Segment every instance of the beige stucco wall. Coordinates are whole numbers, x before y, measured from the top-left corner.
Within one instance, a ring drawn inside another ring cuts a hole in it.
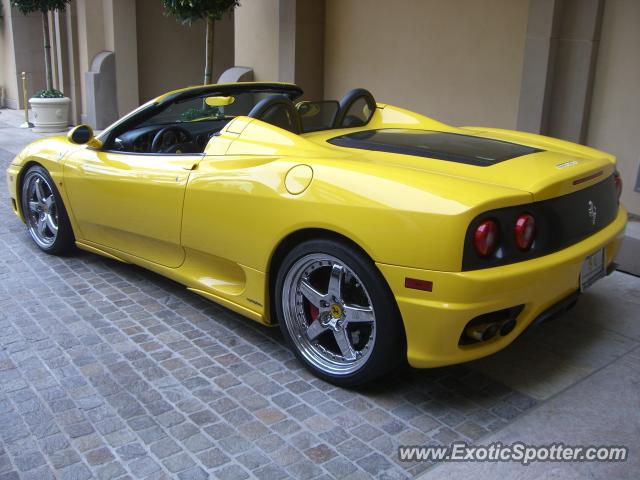
[[[324,66],[325,2],[316,0],[298,0],[296,7],[295,82],[305,91],[302,99],[319,100],[324,98],[324,83],[323,72]]]
[[[164,16],[162,2],[155,0],[137,0],[137,47],[139,90],[140,101],[143,102],[171,90],[202,83],[204,75],[205,57],[205,26],[203,22],[197,22],[190,26],[181,25],[176,19]],[[215,24],[213,78],[214,82],[223,71],[233,65],[234,55],[233,16],[226,16]]]
[[[351,88],[362,87],[370,89],[378,101],[404,106],[452,124],[485,125],[515,128],[520,89],[529,0],[400,0],[393,2],[381,0],[327,0],[325,44],[325,98],[339,98]]]
[[[640,162],[640,55],[637,50],[640,45],[640,30],[637,25],[640,20],[640,0],[607,0],[605,6],[600,47],[598,53],[594,90],[587,143],[591,145],[617,155],[621,174],[624,182],[623,200],[630,212],[640,215],[640,193],[634,191]]]
[[[279,0],[243,0],[240,7],[235,10],[235,65],[251,67],[254,69],[254,77],[256,81],[273,81],[279,79]]]

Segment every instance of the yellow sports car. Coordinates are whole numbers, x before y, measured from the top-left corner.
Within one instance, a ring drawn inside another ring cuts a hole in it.
[[[345,387],[371,381],[405,360],[414,367],[433,367],[472,360],[503,349],[528,327],[572,306],[581,292],[610,271],[626,225],[626,212],[619,202],[621,184],[613,156],[578,144],[520,132],[478,127],[455,128],[410,111],[377,102],[365,89],[352,90],[340,101],[296,102],[303,92],[296,85],[276,83],[239,83],[192,87],[168,93],[145,104],[95,137],[88,126],[78,126],[65,137],[47,137],[26,147],[12,162],[7,174],[13,207],[40,250],[61,255],[75,246],[124,262],[134,263],[184,284],[188,289],[265,325],[278,325],[300,361],[320,378]]]

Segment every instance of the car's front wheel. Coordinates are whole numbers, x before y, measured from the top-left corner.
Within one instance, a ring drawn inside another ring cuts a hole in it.
[[[296,355],[308,369],[321,378],[339,386],[354,386],[369,382],[385,374],[398,365],[405,354],[405,344],[404,333],[395,301],[386,283],[372,261],[356,249],[340,242],[325,240],[312,240],[301,244],[291,250],[285,257],[279,270],[275,288],[275,305],[281,329]]]
[[[42,166],[36,165],[29,168],[22,177],[21,188],[21,202],[22,210],[30,236],[36,245],[46,253],[58,255],[66,253],[74,248],[75,241],[72,229],[61,197],[49,173]]]

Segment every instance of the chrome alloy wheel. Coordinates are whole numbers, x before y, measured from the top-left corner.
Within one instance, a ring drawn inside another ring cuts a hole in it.
[[[355,372],[365,364],[370,356],[374,346],[376,331],[376,318],[372,302],[366,288],[354,271],[338,259],[330,255],[313,253],[305,256],[296,261],[289,270],[284,280],[282,292],[282,308],[286,327],[294,344],[302,356],[314,366],[326,373],[337,375],[345,375]]]
[[[50,185],[49,180],[39,173],[36,172],[31,174],[26,187],[26,193],[25,197],[27,202],[25,213],[29,232],[35,242],[42,248],[48,248],[55,242],[58,232],[58,211],[52,186]]]

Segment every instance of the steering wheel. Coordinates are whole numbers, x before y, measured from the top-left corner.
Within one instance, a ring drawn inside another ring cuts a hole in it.
[[[163,128],[156,133],[151,144],[151,152],[160,153],[174,153],[182,143],[188,143],[193,142],[193,137],[189,131],[182,127],[173,125],[174,126],[168,126]],[[180,135],[184,135],[186,140],[183,142],[180,141]],[[168,135],[170,132],[172,135]]]

